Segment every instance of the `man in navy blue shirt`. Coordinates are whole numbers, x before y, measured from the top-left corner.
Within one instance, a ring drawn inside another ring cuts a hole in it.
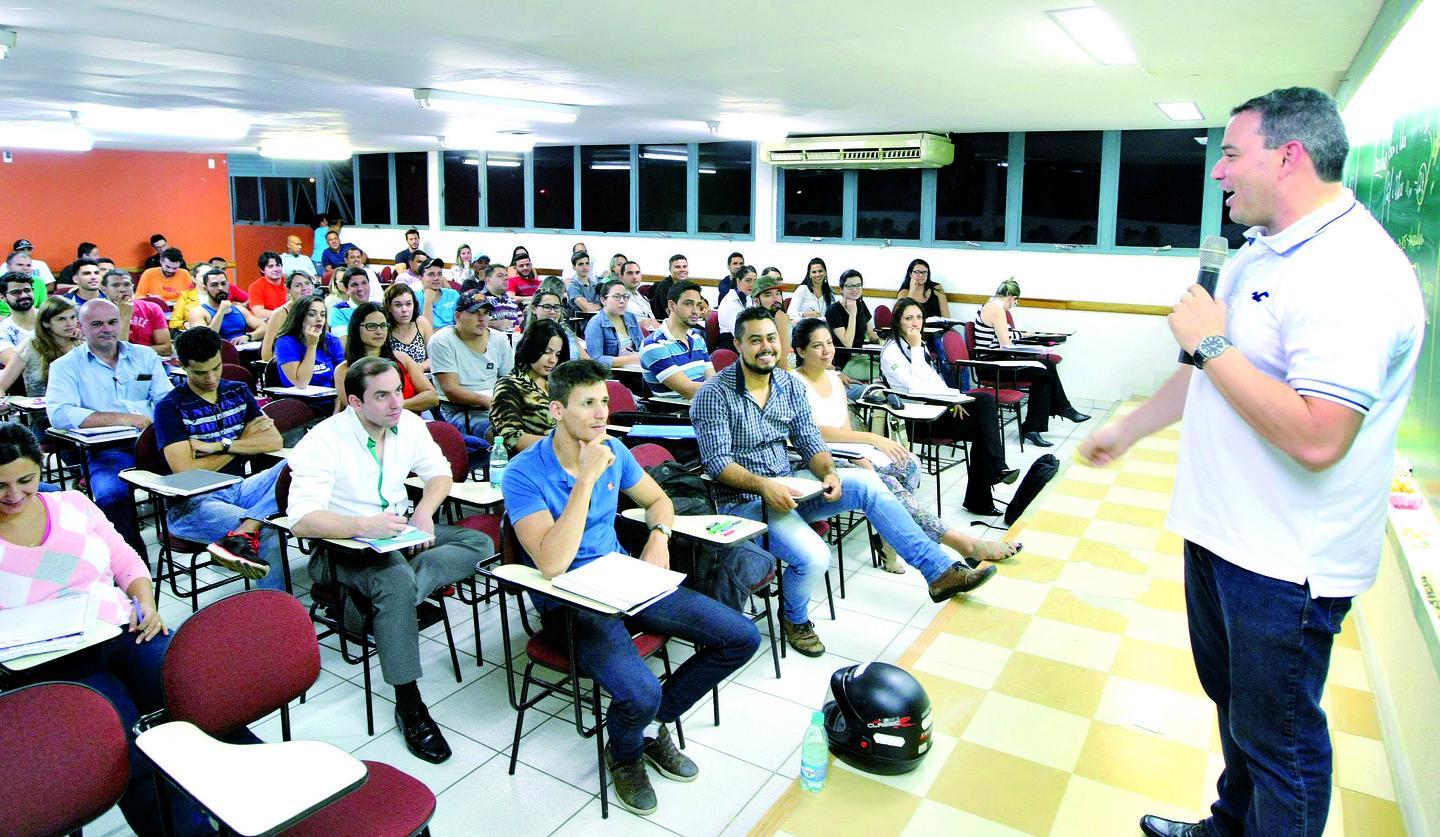
[[[759,643],[759,633],[747,617],[698,592],[682,587],[623,621],[587,612],[574,612],[574,639],[579,665],[613,696],[607,722],[607,765],[621,806],[644,816],[658,807],[644,767],[647,761],[663,776],[678,781],[694,781],[699,768],[671,744],[668,725],[752,656]],[[654,480],[644,472],[626,447],[606,435],[609,404],[605,370],[592,360],[576,360],[558,365],[549,377],[549,408],[557,424],[550,434],[514,458],[505,470],[503,489],[509,518],[530,561],[549,579],[621,549],[614,528],[620,491],[645,509],[650,535],[638,559],[668,569],[673,505]],[[661,685],[630,641],[633,631],[652,632],[694,642],[698,650]],[[564,632],[563,607],[542,595],[533,598],[546,630]]]

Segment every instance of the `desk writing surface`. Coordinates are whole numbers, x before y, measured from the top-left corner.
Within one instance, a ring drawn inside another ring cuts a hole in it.
[[[734,515],[703,514],[701,515],[675,515],[672,527],[674,531],[692,538],[719,544],[731,544],[765,533],[768,527],[763,523],[738,517]],[[711,534],[707,529],[718,522],[739,521],[731,534],[723,536]],[[622,512],[622,516],[629,520],[645,523],[645,510],[640,508],[632,508]]]
[[[3,668],[12,672],[24,671],[73,653],[99,644],[119,635],[122,631],[121,627],[98,618],[99,600],[92,596],[91,610],[81,644],[72,648],[48,651],[15,658],[3,663]]]
[[[489,482],[464,481],[452,483],[448,497],[461,502],[479,506],[485,506],[494,505],[504,501],[503,495],[499,487]],[[426,481],[419,477],[412,477],[406,480],[406,486],[423,489]]]
[[[505,582],[510,583],[530,591],[550,596],[581,608],[605,615],[615,615],[621,611],[602,603],[556,588],[537,568],[520,564],[502,564],[488,569],[489,573]]]
[[[807,500],[822,493],[825,485],[820,481],[812,477],[798,476],[790,476],[788,477],[775,477],[775,481],[791,489],[793,495],[797,502]]]

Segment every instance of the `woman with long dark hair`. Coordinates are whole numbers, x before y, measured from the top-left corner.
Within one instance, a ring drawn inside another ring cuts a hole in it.
[[[811,259],[807,265],[806,277],[796,289],[787,308],[787,313],[791,320],[797,321],[802,318],[823,317],[825,313],[835,301],[835,296],[828,281],[828,271],[823,259],[817,257]]]
[[[275,345],[275,359],[282,385],[300,387],[313,386],[334,387],[334,371],[345,359],[343,345],[327,328],[327,311],[324,301],[313,296],[293,303]]]
[[[383,303],[391,324],[390,337],[392,348],[411,357],[428,373],[429,369],[428,343],[434,332],[431,323],[419,315],[419,303],[415,290],[405,285],[396,283],[385,291]]]
[[[949,317],[948,299],[942,285],[933,278],[930,266],[925,259],[915,258],[908,265],[897,296],[897,301],[907,298],[912,299],[921,304],[925,317]]]
[[[513,373],[499,380],[494,388],[491,418],[495,438],[503,437],[505,446],[512,456],[522,451],[541,439],[554,425],[555,420],[549,409],[548,379],[555,366],[570,359],[568,341],[558,322],[546,319],[537,319],[526,329],[515,349],[515,364]]]

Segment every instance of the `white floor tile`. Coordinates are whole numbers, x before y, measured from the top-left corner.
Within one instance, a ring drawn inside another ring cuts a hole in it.
[[[687,743],[693,740],[769,771],[782,772],[790,767],[789,758],[799,744],[810,722],[814,710],[736,682],[727,686],[720,691],[721,726],[713,726],[712,702],[708,697],[696,705],[694,712],[685,719],[685,730]]]
[[[569,819],[557,830],[552,833],[552,837],[590,837],[597,834],[602,834],[608,837],[665,837],[675,833],[652,822],[648,818],[634,815],[614,803],[609,806],[608,818],[602,818],[600,802],[598,798],[591,801]]]
[[[496,754],[495,750],[478,743],[457,732],[442,726],[442,732],[451,748],[452,756],[441,764],[431,764],[412,755],[406,747],[402,733],[397,726],[352,753],[358,758],[387,763],[422,781],[437,795],[485,763]]]
[[[516,775],[508,775],[508,759],[500,753],[438,796],[436,813],[429,827],[434,837],[456,837],[478,834],[524,837],[548,834],[558,828],[593,799],[593,796],[523,764],[517,766]]]
[[[291,720],[292,739],[325,741],[347,751],[354,751],[373,739],[366,733],[365,714],[365,694],[362,686],[348,682],[341,682],[323,692],[307,699],[307,703],[291,705]],[[375,728],[377,735],[382,734],[395,726],[393,703],[378,692],[374,697]],[[255,726],[252,731],[265,742],[282,741],[280,718],[274,717]]]
[[[700,766],[700,773],[695,781],[686,783],[674,782],[651,774],[659,809],[649,818],[655,823],[683,835],[718,835],[730,821],[745,808],[755,794],[775,774],[693,741],[687,746],[687,754]]]
[[[793,782],[794,778],[782,773],[767,780],[746,805],[725,828],[721,833],[725,837],[741,837],[748,834]],[[798,755],[794,766],[798,776]]]
[[[502,669],[492,671],[440,701],[430,703],[430,713],[436,721],[496,750],[508,751],[513,739],[516,714],[510,706],[504,673]],[[550,717],[543,712],[533,709],[525,714],[525,731],[530,732]],[[517,681],[516,692],[518,697],[519,686]]]

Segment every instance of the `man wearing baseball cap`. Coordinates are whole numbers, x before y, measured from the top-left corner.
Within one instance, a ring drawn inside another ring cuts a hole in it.
[[[440,329],[431,339],[428,347],[432,373],[443,399],[441,406],[442,417],[465,435],[472,468],[481,463],[488,448],[481,440],[489,434],[491,424],[489,414],[494,386],[500,378],[512,373],[514,365],[514,352],[509,340],[489,328],[489,318],[494,306],[481,289],[473,288],[462,293],[455,307],[455,325]]]
[[[30,240],[21,238],[15,241],[11,251],[30,253],[32,267],[31,275],[44,281],[48,292],[54,292],[56,280],[54,275],[47,263],[33,255],[34,245]]]

